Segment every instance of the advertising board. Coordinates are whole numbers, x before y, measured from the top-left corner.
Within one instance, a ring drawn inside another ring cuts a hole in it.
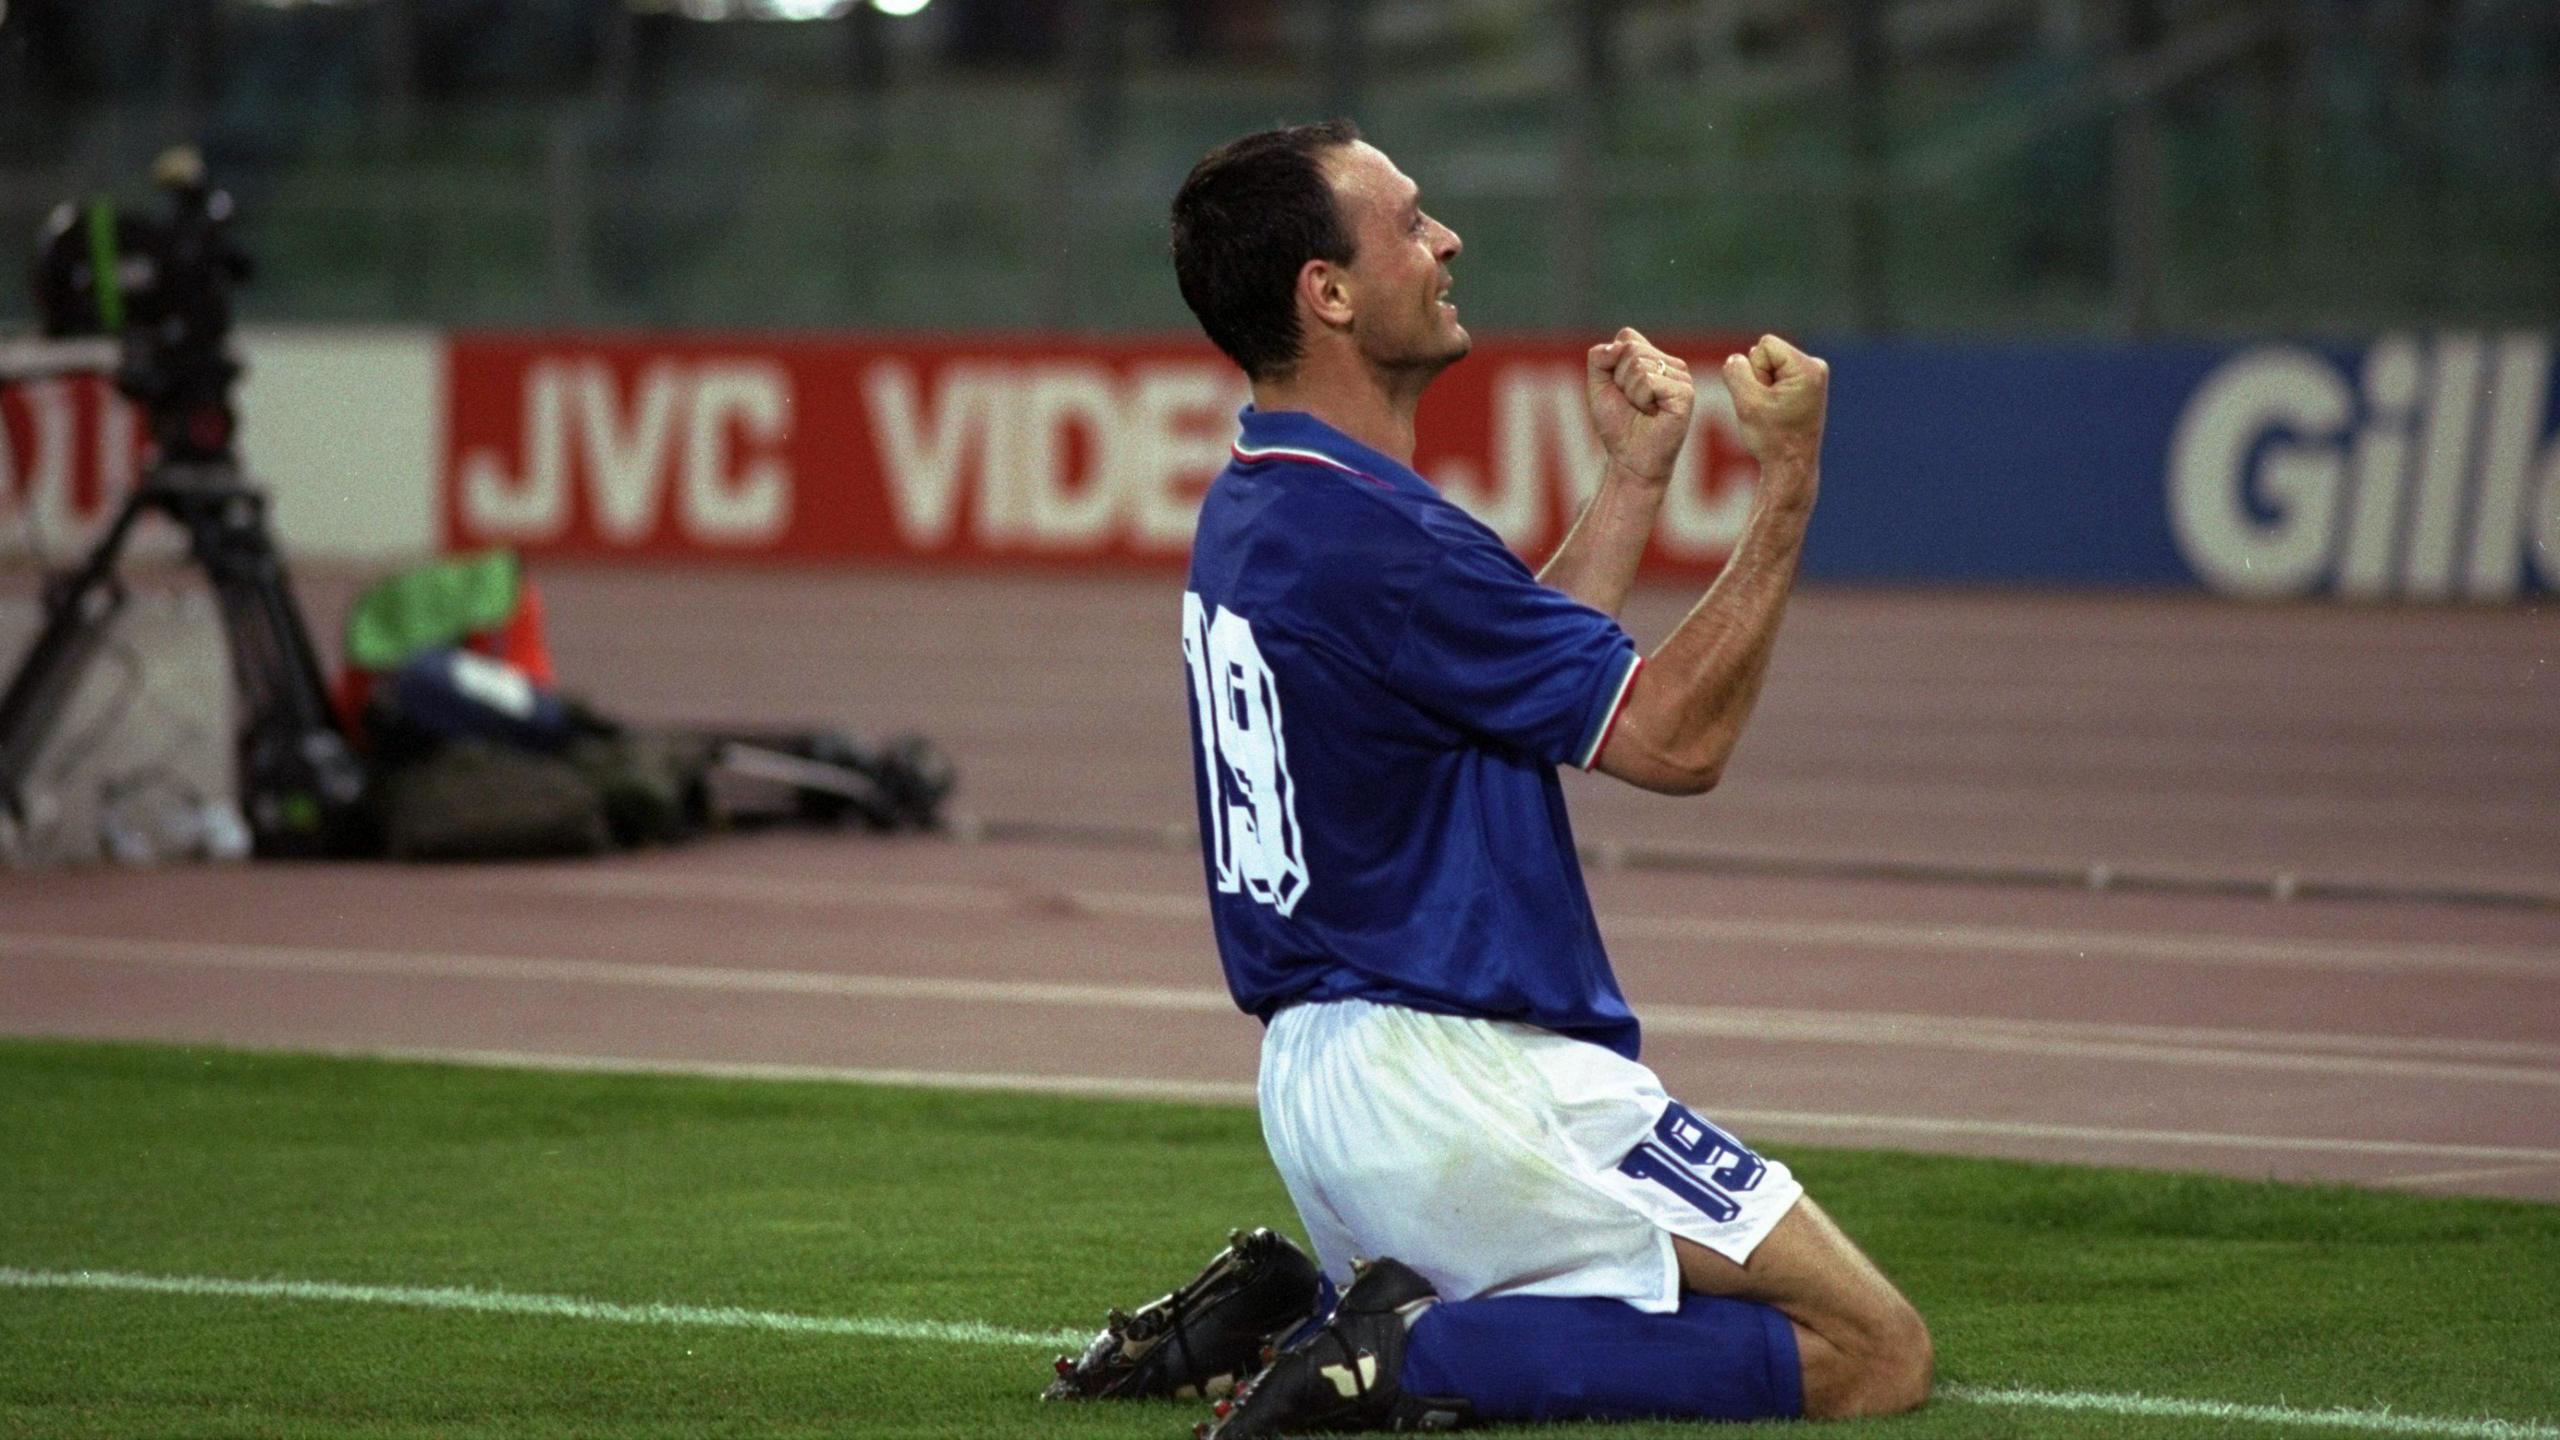
[[[2277,343],[2246,346],[1845,345],[1837,348],[1824,488],[1806,559],[1809,573],[1831,579],[2198,587],[2234,596],[2499,600],[2560,587],[2560,437],[2555,437],[2551,336],[2389,335],[2360,350]]]
[[[563,341],[462,336],[448,348],[448,468],[443,481],[443,535],[457,548],[507,544],[536,554],[739,562],[878,560],[977,564],[1179,566],[1206,486],[1226,460],[1247,390],[1239,373],[1204,345],[1161,342],[732,340]],[[1496,341],[1442,378],[1427,401],[1416,467],[1526,553],[1553,546],[1603,464],[1582,412],[1582,346]],[[1720,389],[1698,409],[1696,433],[1668,499],[1652,559],[1667,572],[1713,573],[1740,530],[1753,474]]]
[[[1200,341],[979,337],[617,336],[251,331],[241,409],[243,454],[276,494],[276,528],[290,556],[370,561],[504,545],[539,559],[668,563],[1179,569],[1204,486],[1224,462],[1246,387],[1232,368]],[[2551,335],[2390,334],[2365,345],[1814,343],[1835,367],[1823,489],[1804,567],[1831,581],[2197,588],[2240,597],[2496,601],[2560,590],[2560,444]],[[1492,336],[1432,387],[1421,417],[1417,468],[1529,557],[1552,549],[1604,467],[1584,415],[1579,341]],[[130,408],[97,381],[48,381],[0,389],[0,555],[33,549],[58,560],[87,541],[139,474],[140,425]],[[1738,336],[1662,336],[1696,362],[1702,387],[1693,430],[1646,559],[1646,576],[1684,584],[1711,579],[1744,525],[1756,476],[1713,368]]]

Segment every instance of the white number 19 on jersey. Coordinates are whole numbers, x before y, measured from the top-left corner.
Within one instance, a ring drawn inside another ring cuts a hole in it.
[[[1275,681],[1246,619],[1220,606],[1212,619],[1197,592],[1184,596],[1184,651],[1195,703],[1209,795],[1209,850],[1217,890],[1227,894],[1241,892],[1287,916],[1309,888],[1281,724],[1281,705]]]

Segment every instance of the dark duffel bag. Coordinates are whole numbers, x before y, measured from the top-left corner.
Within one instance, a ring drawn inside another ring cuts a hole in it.
[[[595,783],[566,760],[528,750],[480,741],[457,741],[405,759],[378,772],[376,798],[385,855],[400,860],[501,859],[598,854],[612,847],[613,835],[604,796]]]

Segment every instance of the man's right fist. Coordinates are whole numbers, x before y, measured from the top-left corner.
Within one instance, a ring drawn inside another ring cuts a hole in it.
[[[1828,364],[1775,335],[1765,335],[1746,353],[1733,354],[1724,362],[1723,377],[1734,404],[1737,422],[1745,445],[1765,469],[1785,460],[1810,466],[1818,457],[1827,404]]]

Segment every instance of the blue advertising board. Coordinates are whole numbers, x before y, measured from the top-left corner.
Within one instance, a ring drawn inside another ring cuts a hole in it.
[[[2560,589],[2560,438],[2555,438],[2551,336],[2391,335],[2360,349],[2274,344],[2241,347],[1887,343],[1818,344],[1834,367],[1823,493],[1805,558],[1808,575],[1829,580],[2198,586],[2233,595],[2495,600]]]

